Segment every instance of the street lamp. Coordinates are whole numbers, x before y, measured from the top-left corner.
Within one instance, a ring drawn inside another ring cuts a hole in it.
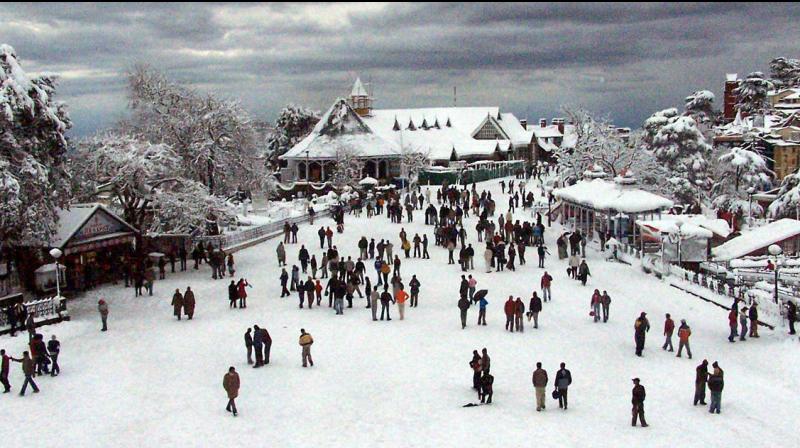
[[[49,251],[50,255],[54,258],[56,271],[56,278],[57,298],[59,301],[61,297],[60,290],[60,266],[58,260],[64,253],[58,248],[54,248]]]
[[[774,300],[777,305],[778,302],[778,276],[779,262],[778,258],[782,253],[782,247],[776,244],[773,244],[768,247],[768,252],[775,257],[775,265],[774,270],[775,274],[774,283]]]
[[[747,192],[749,197],[748,218],[748,227],[752,227],[753,226],[752,221],[752,202],[753,196],[756,190],[755,187],[752,186],[747,189]]]
[[[678,262],[678,266],[681,267],[681,248],[682,236],[681,229],[684,223],[682,219],[678,219],[675,221],[675,225],[677,229],[677,248]]]

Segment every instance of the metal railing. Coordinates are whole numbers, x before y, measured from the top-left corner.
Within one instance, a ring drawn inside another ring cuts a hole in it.
[[[284,218],[273,222],[230,234],[222,235],[192,237],[192,246],[194,246],[201,241],[205,245],[210,242],[214,247],[226,250],[244,243],[262,238],[268,235],[282,231],[285,223],[301,223],[310,221],[310,216],[306,214],[301,216]],[[315,213],[315,219],[329,216],[329,210],[328,209]]]
[[[48,297],[50,298],[38,299],[22,303],[27,313],[34,313],[35,319],[37,322],[48,317],[60,316],[63,309],[62,302],[54,297]],[[8,317],[4,311],[0,315],[0,327],[9,325]],[[24,324],[22,321],[20,324]]]

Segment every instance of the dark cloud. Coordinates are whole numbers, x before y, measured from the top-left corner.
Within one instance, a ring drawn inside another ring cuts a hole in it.
[[[165,70],[172,78],[240,100],[257,117],[270,119],[289,101],[324,110],[334,98],[345,94],[356,75],[371,81],[379,107],[408,107],[452,104],[452,86],[458,86],[460,105],[491,104],[530,118],[558,115],[560,104],[581,104],[624,125],[636,126],[654,110],[677,105],[688,92],[703,88],[719,92],[725,72],[766,71],[769,59],[781,55],[798,57],[800,5],[778,3],[669,3],[636,4],[592,3],[479,3],[349,4],[95,3],[5,4],[0,11],[0,41],[14,46],[27,70],[62,73],[61,98],[70,104],[77,134],[85,134],[113,123],[125,110],[125,69],[141,61]]]

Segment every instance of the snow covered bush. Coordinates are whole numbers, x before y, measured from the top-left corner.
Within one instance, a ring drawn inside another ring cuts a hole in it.
[[[66,168],[66,143],[65,132],[72,126],[64,104],[53,100],[56,93],[56,77],[51,75],[29,76],[19,63],[16,52],[11,46],[3,44],[0,48],[0,244],[34,240],[43,241],[54,233],[57,225],[57,208],[66,207],[70,194],[70,183]]]

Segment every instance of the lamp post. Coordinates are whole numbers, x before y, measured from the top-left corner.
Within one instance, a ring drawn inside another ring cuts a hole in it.
[[[752,186],[747,189],[748,197],[749,195],[748,217],[748,227],[752,228],[753,224],[752,223],[752,202],[753,196],[755,192],[755,187]]]
[[[681,229],[684,223],[682,219],[677,219],[675,223],[677,230],[677,248],[678,262],[678,266],[681,267],[681,252],[682,234]]]
[[[774,280],[774,300],[777,305],[778,302],[778,280],[779,276],[778,272],[779,266],[779,261],[778,257],[782,254],[782,247],[776,244],[773,244],[768,247],[768,252],[775,257],[775,264],[774,271],[775,275]]]
[[[57,297],[59,300],[61,296],[60,291],[60,266],[58,260],[64,253],[58,248],[54,248],[49,251],[50,255],[54,258],[56,270],[56,281]]]

